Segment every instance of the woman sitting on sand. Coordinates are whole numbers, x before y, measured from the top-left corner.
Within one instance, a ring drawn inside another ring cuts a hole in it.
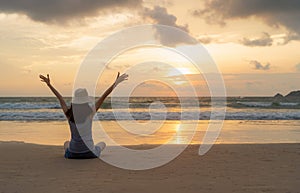
[[[58,99],[60,103],[62,109],[64,113],[67,118],[70,128],[71,134],[71,140],[64,143],[65,154],[65,158],[74,159],[84,159],[95,158],[99,157],[101,152],[105,148],[106,144],[103,142],[101,142],[96,145],[95,146],[92,137],[92,121],[94,116],[106,98],[118,84],[127,79],[128,77],[127,73],[120,76],[119,72],[113,85],[109,87],[101,97],[97,100],[95,104],[90,105],[90,98],[86,89],[82,88],[77,89],[74,94],[70,107],[68,108],[63,98],[59,92],[50,84],[50,79],[48,73],[46,77],[40,74],[41,81],[46,83],[47,85]]]

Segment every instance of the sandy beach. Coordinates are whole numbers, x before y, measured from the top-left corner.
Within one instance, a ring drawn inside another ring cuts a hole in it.
[[[47,1],[38,0],[0,1],[0,193],[198,193],[300,193],[300,59],[299,55],[300,41],[300,0],[282,1],[260,0],[189,0],[185,1],[173,0],[156,1],[144,0],[105,0],[77,1],[67,0]]]
[[[98,159],[90,160],[67,160],[63,158],[63,150],[61,146],[52,146],[40,145],[18,142],[0,142],[0,149],[1,156],[0,161],[0,192],[6,193],[11,192],[43,192],[47,193],[54,192],[154,192],[272,192],[288,192],[295,193],[300,191],[300,168],[299,164],[300,160],[300,144],[220,144],[214,145],[210,151],[202,157],[197,155],[199,145],[191,145],[178,157],[168,164],[158,168],[142,171],[133,171],[116,168]],[[108,156],[104,151],[103,156]]]

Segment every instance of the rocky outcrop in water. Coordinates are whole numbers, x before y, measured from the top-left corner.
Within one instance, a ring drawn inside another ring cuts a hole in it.
[[[284,101],[285,98],[282,94],[278,93],[273,97],[273,102],[280,102]]]
[[[282,94],[278,93],[273,97],[273,101],[276,102],[300,102],[300,90],[298,91],[293,91],[288,94],[289,95],[283,96]]]
[[[296,101],[300,101],[300,91],[294,91],[290,92],[287,96],[286,94],[285,99],[290,100]]]

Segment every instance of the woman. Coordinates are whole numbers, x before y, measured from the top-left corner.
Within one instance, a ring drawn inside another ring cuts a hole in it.
[[[68,108],[63,98],[59,92],[51,85],[49,76],[47,73],[47,77],[40,75],[41,81],[46,83],[50,89],[58,99],[60,103],[62,109],[67,118],[70,127],[71,135],[71,140],[65,142],[64,146],[65,150],[65,158],[74,159],[84,159],[95,158],[99,157],[101,152],[105,148],[106,144],[103,142],[98,143],[95,147],[92,137],[92,121],[94,116],[104,101],[106,97],[110,94],[117,85],[128,78],[127,74],[120,75],[120,73],[118,73],[116,80],[94,104],[90,105],[91,100],[86,89],[82,88],[77,89],[74,94],[70,107]]]

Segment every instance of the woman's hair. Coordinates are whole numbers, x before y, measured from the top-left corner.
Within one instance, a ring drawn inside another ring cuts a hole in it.
[[[82,123],[91,115],[93,111],[91,107],[90,107],[88,103],[79,104],[75,104],[71,103],[71,105],[69,109],[67,110],[66,115],[71,122],[75,123],[76,120],[76,123]]]

